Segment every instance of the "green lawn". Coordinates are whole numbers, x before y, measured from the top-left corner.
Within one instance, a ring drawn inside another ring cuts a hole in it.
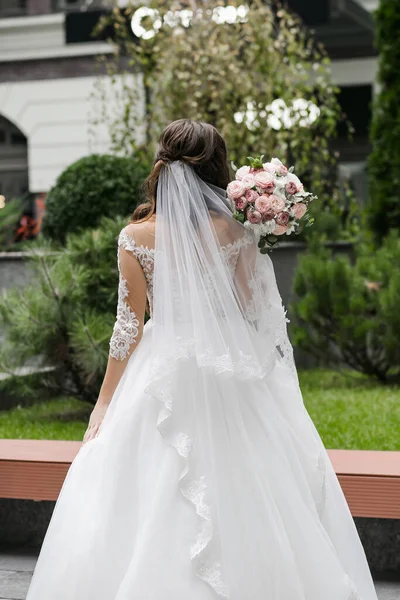
[[[320,370],[300,371],[300,381],[306,406],[327,448],[362,449],[400,450],[400,386],[384,386],[356,373],[342,374],[334,371]]]
[[[61,398],[48,401],[25,408],[19,407],[9,411],[0,411],[0,438],[19,439],[81,440],[83,436],[91,409],[91,406],[72,398]]]
[[[343,374],[326,370],[300,371],[300,379],[306,406],[327,448],[400,450],[400,386],[383,386],[357,374]],[[73,399],[64,398],[46,402],[26,408],[19,408],[9,411],[0,412],[0,438],[70,439],[75,440],[82,439],[91,407]]]

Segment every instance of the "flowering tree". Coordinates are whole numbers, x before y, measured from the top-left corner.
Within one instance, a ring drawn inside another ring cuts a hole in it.
[[[332,197],[333,191],[329,174],[333,159],[330,145],[340,113],[335,90],[330,79],[329,61],[322,47],[316,43],[299,18],[277,4],[256,0],[246,6],[233,1],[228,6],[217,0],[203,1],[191,0],[182,9],[182,3],[165,0],[152,0],[144,6],[134,0],[127,10],[114,8],[111,17],[102,20],[98,27],[111,29],[116,49],[113,62],[107,61],[108,72],[117,82],[116,74],[122,75],[124,84],[118,83],[118,93],[124,107],[123,116],[116,119],[107,109],[107,103],[103,97],[100,119],[108,124],[115,151],[129,153],[133,150],[152,156],[157,138],[161,130],[169,121],[179,118],[204,120],[216,126],[227,141],[231,160],[238,164],[249,155],[279,156],[284,162],[296,164],[296,170],[319,196]],[[144,119],[134,108],[139,101],[145,104]],[[137,127],[143,128],[143,139],[138,148]],[[138,87],[138,78],[130,78],[131,73],[140,73],[142,85]]]

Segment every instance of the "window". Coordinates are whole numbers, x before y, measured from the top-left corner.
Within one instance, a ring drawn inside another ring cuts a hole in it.
[[[14,145],[26,145],[26,139],[24,135],[20,133],[12,133],[11,136],[11,144]]]
[[[27,0],[0,0],[0,17],[10,17],[22,15],[26,14],[27,6]]]

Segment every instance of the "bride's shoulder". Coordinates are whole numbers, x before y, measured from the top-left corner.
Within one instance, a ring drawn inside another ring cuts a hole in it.
[[[155,219],[149,219],[149,220],[136,223],[130,223],[123,228],[120,234],[120,240],[122,239],[124,242],[133,244],[137,246],[143,246],[150,247],[153,245],[155,233]]]

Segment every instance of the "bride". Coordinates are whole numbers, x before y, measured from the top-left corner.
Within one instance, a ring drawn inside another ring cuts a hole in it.
[[[161,135],[157,157],[147,183],[148,202],[137,209],[130,224],[121,231],[118,245],[119,299],[107,370],[82,446],[69,471],[50,524],[28,594],[28,600],[212,600],[220,597],[235,600],[377,600],[366,558],[344,496],[320,438],[304,406],[286,328],[286,321],[270,258],[261,254],[252,233],[232,218],[224,190],[229,180],[226,144],[216,129],[208,124],[181,119],[170,124]],[[146,305],[151,318],[144,324]]]

